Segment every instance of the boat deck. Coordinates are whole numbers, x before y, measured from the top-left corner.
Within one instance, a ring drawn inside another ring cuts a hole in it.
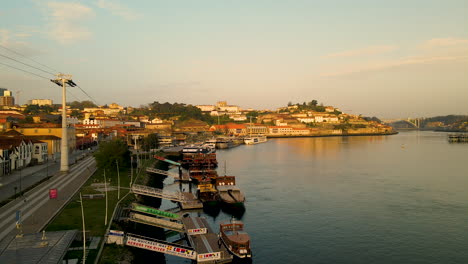
[[[181,219],[184,225],[190,245],[194,248],[197,253],[197,261],[205,263],[227,263],[231,262],[233,258],[220,240],[217,234],[213,232],[211,228],[205,218],[199,217],[186,217]]]

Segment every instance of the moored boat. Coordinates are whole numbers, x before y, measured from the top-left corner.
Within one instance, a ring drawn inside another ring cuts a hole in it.
[[[220,224],[220,238],[223,243],[229,251],[231,253],[236,256],[240,258],[248,258],[252,257],[250,246],[250,237],[244,230],[244,225],[242,221],[232,219],[230,222],[225,222]]]
[[[224,176],[216,178],[216,187],[219,192],[220,200],[226,205],[236,207],[243,207],[245,200],[245,196],[239,188],[235,184],[235,176]]]
[[[197,194],[198,192],[198,197],[202,202],[204,206],[215,206],[219,204],[219,194],[218,190],[215,189],[212,184],[208,183],[203,183],[205,184],[199,184]]]
[[[246,137],[244,138],[244,142],[246,145],[250,145],[262,143],[266,142],[267,140],[266,136],[262,135],[258,135],[260,136],[252,136]]]
[[[185,168],[195,167],[201,169],[212,169],[217,167],[217,163],[215,150],[208,147],[202,146],[189,146],[182,149],[182,154],[183,156],[181,164]]]
[[[217,142],[215,138],[211,139],[210,139],[204,142],[203,146],[210,147],[208,148],[215,149],[216,147],[216,142]]]
[[[206,182],[211,183],[213,179],[217,178],[218,176],[217,171],[212,169],[204,170],[202,170],[198,169],[193,168],[189,169],[189,175],[191,179],[197,183],[202,183]]]
[[[233,139],[226,137],[218,137],[216,140],[216,148],[219,149],[226,149],[234,147],[239,145],[234,142]]]

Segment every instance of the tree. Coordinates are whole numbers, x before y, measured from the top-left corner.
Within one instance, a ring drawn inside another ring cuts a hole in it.
[[[26,116],[25,119],[20,120],[19,123],[22,124],[29,124],[34,123],[34,121],[32,117],[33,116]]]
[[[143,139],[142,148],[143,150],[147,151],[158,148],[159,144],[158,134],[154,133],[153,134],[149,134],[146,138]]]
[[[66,104],[69,105],[71,109],[72,108],[83,110],[85,108],[91,108],[98,107],[92,101],[86,100],[84,101],[80,101],[82,102],[77,101],[69,102]]]
[[[70,116],[79,118],[83,118],[84,115],[79,111],[77,110],[72,110],[72,112],[71,112]]]
[[[314,99],[314,100],[311,101],[311,105],[315,107],[316,105],[317,107],[318,101]]]
[[[41,111],[41,107],[39,105],[35,104],[36,105],[27,105],[25,109],[24,108],[24,113],[27,114],[35,115],[40,113]]]
[[[119,166],[124,167],[128,167],[130,164],[130,152],[126,143],[119,139],[109,141],[101,142],[98,150],[94,155],[96,160],[98,168],[115,168],[116,161],[118,162]]]

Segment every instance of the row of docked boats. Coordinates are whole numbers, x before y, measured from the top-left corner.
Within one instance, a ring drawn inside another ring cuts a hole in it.
[[[236,176],[219,176],[216,170],[218,163],[216,160],[216,149],[209,145],[200,145],[198,146],[188,146],[182,150],[182,166],[188,170],[189,175],[193,182],[197,184],[197,195],[199,200],[202,201],[204,207],[210,207],[222,205],[234,208],[244,208],[245,196],[241,190],[236,185]],[[234,255],[240,258],[250,258],[252,255],[250,247],[250,237],[244,230],[244,225],[241,221],[233,219],[229,222],[220,223],[219,239],[225,245],[226,249]]]
[[[220,202],[226,205],[237,207],[242,207],[246,197],[236,185],[236,180],[235,176],[219,176],[216,169],[218,165],[216,157],[216,150],[205,145],[192,145],[185,147],[182,151],[182,157],[181,166],[187,170],[192,181],[198,185],[197,194],[199,198],[205,206],[217,206]]]
[[[251,136],[241,137],[221,137],[213,138],[208,140],[203,143],[203,146],[208,147],[212,149],[227,149],[232,148],[238,146],[242,144],[250,145],[262,143],[267,142],[267,137],[264,135],[254,135],[256,136],[249,135]]]

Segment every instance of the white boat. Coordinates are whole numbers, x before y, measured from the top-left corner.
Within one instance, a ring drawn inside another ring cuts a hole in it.
[[[261,136],[253,136],[245,137],[244,139],[244,143],[247,145],[251,145],[256,144],[263,143],[267,141],[267,137],[263,135],[259,135]]]
[[[216,147],[216,139],[214,138],[212,139],[210,139],[204,142],[203,146],[210,147],[208,148],[215,149]]]

